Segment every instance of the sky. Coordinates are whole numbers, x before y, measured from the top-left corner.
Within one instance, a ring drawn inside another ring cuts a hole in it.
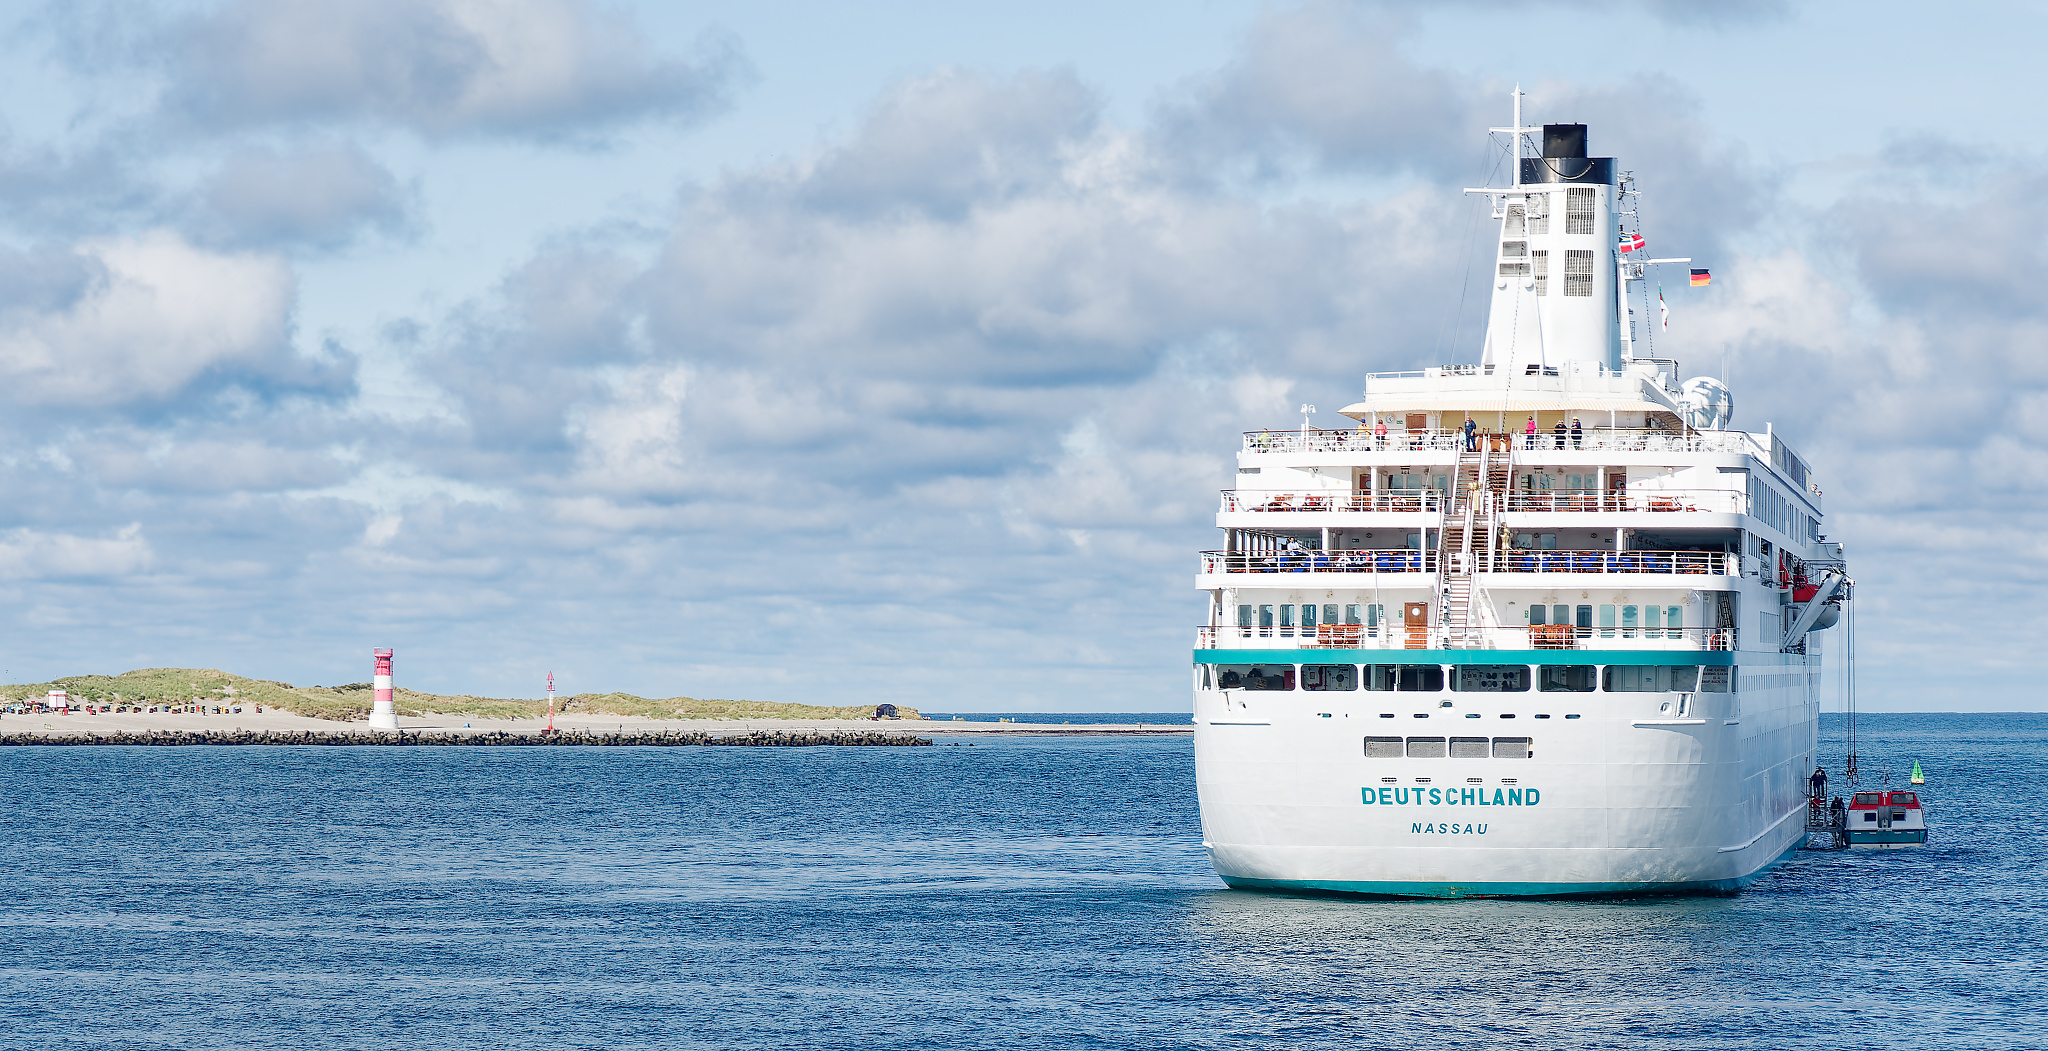
[[[2040,710],[2032,613],[2043,575],[2048,388],[2039,239],[2048,163],[2020,76],[2048,25],[2041,5],[1434,3],[600,3],[577,0],[119,1],[0,5],[0,630],[0,682],[181,665],[304,684],[365,681],[372,646],[395,647],[401,684],[441,692],[534,697],[551,669],[565,689],[968,711],[1185,711],[1188,651],[1204,606],[1193,579],[1242,430],[1296,423],[1306,401],[1332,426],[1370,372],[1476,359],[1485,303],[1470,260],[1490,235],[1461,188],[1483,183],[1513,87],[1527,92],[1525,120],[1588,123],[1592,148],[1637,174],[1650,250],[1711,266],[1711,288],[1675,290],[1658,353],[1734,386],[1737,427],[1774,430],[1813,463],[1858,584],[1858,699],[1866,710]]]

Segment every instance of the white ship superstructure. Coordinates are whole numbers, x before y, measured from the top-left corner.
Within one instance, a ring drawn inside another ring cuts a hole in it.
[[[1500,231],[1488,327],[1479,363],[1369,376],[1363,400],[1341,410],[1357,427],[1248,432],[1218,515],[1223,547],[1203,554],[1198,584],[1211,598],[1194,657],[1197,774],[1206,849],[1231,886],[1413,896],[1621,894],[1737,890],[1803,842],[1806,783],[1816,764],[1822,629],[1834,623],[1849,585],[1840,547],[1823,539],[1821,493],[1806,463],[1774,433],[1731,430],[1732,398],[1716,380],[1679,380],[1677,363],[1643,355],[1625,304],[1661,260],[1635,261],[1631,176],[1588,154],[1583,124],[1521,128],[1518,111],[1508,186],[1483,188]]]

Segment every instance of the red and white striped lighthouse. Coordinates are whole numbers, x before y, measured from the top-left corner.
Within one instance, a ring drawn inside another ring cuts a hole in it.
[[[389,649],[375,649],[373,653],[375,661],[373,684],[373,707],[369,721],[370,729],[397,730],[397,726],[393,698],[392,661],[394,652]]]

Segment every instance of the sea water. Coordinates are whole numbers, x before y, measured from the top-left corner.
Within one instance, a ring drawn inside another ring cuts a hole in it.
[[[1217,882],[1202,856],[1187,737],[946,739],[933,748],[650,749],[24,748],[0,751],[7,895],[0,902],[0,1046],[26,1048],[974,1048],[2039,1047],[2045,993],[2043,771],[2048,768],[2048,715],[1866,716],[1863,767],[1902,782],[1916,757],[1928,775],[1932,845],[1916,851],[1803,855],[1740,896],[1599,901],[1355,901],[1231,892]]]

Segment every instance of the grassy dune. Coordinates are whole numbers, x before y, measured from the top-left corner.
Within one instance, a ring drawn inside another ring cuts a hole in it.
[[[373,704],[370,683],[299,687],[283,682],[250,679],[211,669],[141,669],[114,676],[90,675],[63,678],[44,683],[0,686],[0,696],[13,700],[41,698],[51,689],[64,688],[75,701],[113,704],[218,703],[237,701],[324,719],[350,722],[366,718]],[[873,706],[837,707],[681,697],[650,699],[622,693],[574,695],[558,702],[564,711],[675,719],[829,719],[864,718],[873,714]],[[546,701],[427,694],[400,688],[394,691],[394,703],[401,716],[449,715],[487,719],[530,718],[545,714]],[[918,718],[915,709],[898,708],[903,718]]]

